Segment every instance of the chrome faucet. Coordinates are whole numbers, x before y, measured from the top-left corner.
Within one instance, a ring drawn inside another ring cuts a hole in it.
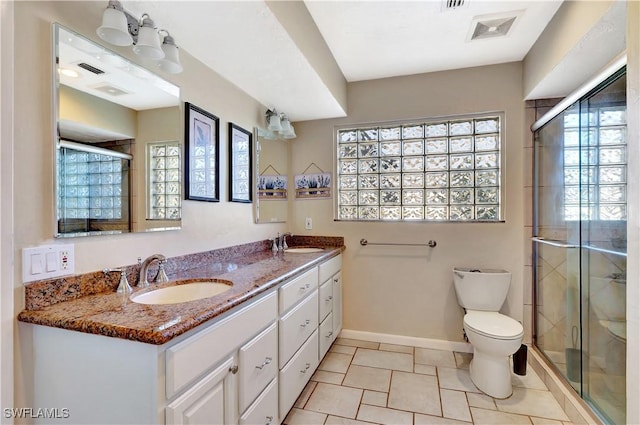
[[[157,260],[159,263],[159,267],[157,275],[151,280],[154,282],[167,282],[168,279],[164,270],[164,266],[166,262],[166,256],[159,254],[153,254],[145,259],[144,261],[141,261],[141,258],[137,258],[140,265],[140,269],[139,280],[137,286],[140,287],[148,287],[150,283],[147,276],[149,266],[152,262]]]
[[[284,251],[288,249],[288,246],[286,241],[286,237],[288,236],[292,236],[292,234],[291,232],[287,232],[280,236],[279,237],[279,250]]]

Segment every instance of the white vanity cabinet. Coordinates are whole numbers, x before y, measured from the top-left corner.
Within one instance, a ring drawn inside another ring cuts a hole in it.
[[[319,340],[319,359],[322,359],[333,342],[334,342],[342,328],[342,283],[341,278],[342,256],[338,255],[319,265],[319,278],[320,284],[319,295],[319,332],[318,336]]]
[[[33,326],[34,350],[34,406],[61,406],[69,409],[69,418],[56,419],[56,423],[83,424],[236,424],[247,409],[277,377],[277,334],[278,302],[277,291],[273,290],[208,325],[204,325],[162,346],[42,326]],[[271,399],[271,406],[262,405],[261,411],[277,412],[277,400]],[[50,419],[42,418],[40,423],[49,423]]]
[[[67,408],[70,416],[54,420],[59,424],[266,424],[277,425],[284,419],[341,328],[341,286],[340,279],[341,255],[337,255],[218,317],[163,345],[156,345],[45,326],[21,324],[33,337],[33,408]],[[49,423],[51,418],[38,418],[35,423]]]

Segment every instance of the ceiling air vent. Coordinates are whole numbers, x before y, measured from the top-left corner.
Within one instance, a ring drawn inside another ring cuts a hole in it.
[[[467,41],[471,41],[476,40],[507,36],[520,16],[522,15],[523,11],[513,11],[500,14],[477,16],[473,18],[469,32],[467,37]]]
[[[465,0],[443,0],[443,4],[445,9],[454,9],[460,7],[461,7],[465,4]]]
[[[94,67],[86,63],[82,62],[82,63],[77,64],[77,66],[84,69],[97,75],[105,73],[101,69]]]

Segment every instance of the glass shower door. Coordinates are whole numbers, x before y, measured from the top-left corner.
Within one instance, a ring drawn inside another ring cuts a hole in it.
[[[584,343],[582,348],[584,355],[582,397],[611,423],[622,424],[626,422],[626,207],[626,78],[623,74],[614,76],[599,90],[580,102],[582,132],[581,136],[582,168],[588,168],[588,178],[582,182],[585,195],[581,203],[582,219],[581,229],[582,259],[582,324]]]
[[[580,298],[580,195],[579,138],[577,134],[567,133],[567,128],[573,124],[578,125],[579,105],[575,104],[554,118],[536,133],[535,150],[536,210],[534,228],[535,284],[536,345],[578,392],[582,381],[581,367]],[[576,184],[568,190],[568,185]],[[575,152],[566,148],[575,148]]]
[[[568,382],[605,422],[621,424],[626,422],[626,180],[626,76],[623,68],[536,131],[535,138],[534,290],[535,294],[534,343]]]

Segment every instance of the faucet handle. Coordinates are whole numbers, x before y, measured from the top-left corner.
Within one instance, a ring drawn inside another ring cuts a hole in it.
[[[105,275],[111,272],[120,272],[120,281],[118,286],[116,292],[120,294],[129,294],[133,291],[127,279],[126,274],[124,268],[106,268],[102,270]]]
[[[154,279],[156,283],[168,282],[169,280],[166,274],[165,270],[165,266],[166,260],[160,260],[158,266],[158,271]]]

